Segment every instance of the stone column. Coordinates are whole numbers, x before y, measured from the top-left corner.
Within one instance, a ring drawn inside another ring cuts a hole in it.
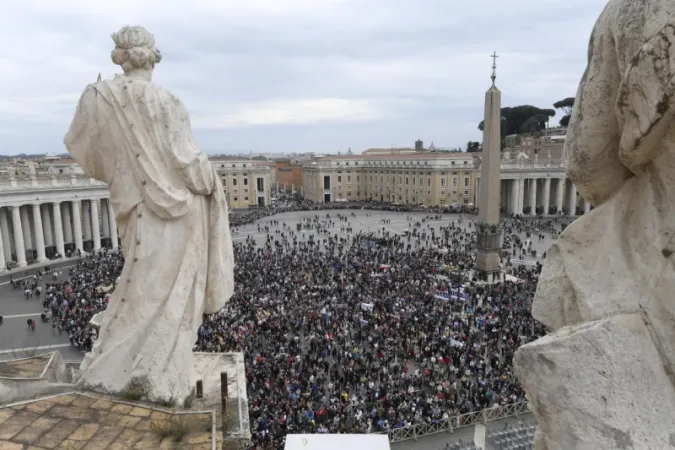
[[[12,249],[10,237],[10,233],[7,215],[9,209],[5,208],[0,208],[0,233],[2,236],[4,255],[6,261],[12,261]]]
[[[519,179],[518,181],[517,179],[518,186],[517,205],[516,214],[521,215],[523,214],[523,209],[525,189],[525,180],[523,179]]]
[[[54,202],[53,205],[54,220],[55,238],[56,251],[62,256],[60,257],[65,257],[65,248],[63,232],[63,221],[61,215],[61,202]]]
[[[576,186],[571,182],[570,183],[570,191],[568,201],[569,199],[568,208],[568,213],[573,216],[576,215],[576,211],[577,199],[576,194],[577,194],[576,190]]]
[[[84,240],[92,240],[92,221],[91,206],[92,200],[84,200],[80,202],[80,204],[82,209],[81,212],[83,216],[83,228]]]
[[[41,205],[41,214],[43,222],[43,227],[45,246],[49,247],[54,245],[52,227],[52,223],[50,211],[50,203],[45,204]]]
[[[590,212],[591,208],[591,206],[589,202],[585,199],[583,201],[584,214]]]
[[[543,204],[542,204],[544,212],[544,216],[549,214],[550,202],[550,197],[551,179],[547,177],[544,181]]]
[[[510,198],[509,213],[514,214],[516,213],[517,209],[518,199],[517,201],[518,191],[518,180],[514,179],[515,180],[511,180],[510,187]]]
[[[20,206],[12,206],[12,222],[14,234],[15,249],[17,260],[18,267],[25,267],[27,264],[25,253],[24,237],[21,219]]]
[[[20,209],[20,217],[22,224],[23,237],[24,241],[25,249],[34,249],[33,240],[31,235],[30,218],[29,220],[28,209],[23,206]]]
[[[92,227],[93,248],[94,252],[100,250],[101,246],[101,241],[99,216],[98,205],[98,200],[90,200],[90,210],[92,221],[91,223]]]
[[[560,212],[562,210],[563,206],[563,198],[565,182],[565,178],[559,178],[558,181],[557,185],[556,198],[556,206],[557,210],[556,213]]]
[[[108,206],[108,214],[109,218],[110,234],[112,245],[113,250],[118,250],[118,237],[116,224],[115,215],[111,201],[109,198],[107,202]]]
[[[4,234],[3,234],[0,239],[0,272],[3,272],[7,270],[5,255],[3,239],[4,241]],[[1,234],[1,229],[0,232]]]
[[[102,233],[104,237],[109,238],[110,236],[110,222],[108,210],[108,206],[109,200],[107,199],[101,199],[101,223]]]
[[[70,202],[66,202],[62,204],[63,211],[63,229],[64,233],[65,243],[71,243],[75,241],[73,241],[72,224],[70,210]]]
[[[80,209],[80,201],[76,200],[71,202],[72,206],[73,231],[73,235],[75,245],[75,249],[84,252],[83,246],[82,227],[82,223]]]
[[[45,252],[44,232],[43,231],[41,212],[40,208],[40,204],[36,203],[32,205],[33,211],[33,220],[35,235],[35,248],[37,252],[37,262],[43,262],[47,260]]]
[[[529,205],[531,209],[530,214],[532,215],[536,215],[536,210],[537,188],[537,179],[529,179]]]

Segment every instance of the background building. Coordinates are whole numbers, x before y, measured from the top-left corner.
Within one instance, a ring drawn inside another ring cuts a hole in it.
[[[399,204],[417,204],[430,206],[451,205],[473,205],[475,201],[475,166],[477,153],[448,152],[440,153],[413,153],[403,152],[388,153],[371,152],[370,154],[325,156],[306,163],[304,167],[304,184],[305,198],[320,203],[335,201],[367,200]]]
[[[285,160],[275,160],[276,182],[278,184],[279,188],[287,192],[291,192],[292,190],[299,193],[303,191],[304,180],[303,167],[302,163],[296,160],[285,159]]]
[[[516,154],[525,154],[529,159],[534,160],[535,156],[546,158],[550,155],[553,161],[557,161],[561,159],[562,153],[567,131],[567,127],[557,127],[542,130],[533,134],[510,135],[505,137],[505,151],[509,151]]]
[[[230,209],[247,209],[251,207],[263,207],[271,204],[271,178],[272,168],[267,162],[235,157],[217,157],[209,159],[220,176]]]

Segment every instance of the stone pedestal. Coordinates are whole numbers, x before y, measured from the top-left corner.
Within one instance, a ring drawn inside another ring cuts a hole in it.
[[[477,235],[477,241],[476,270],[489,273],[498,272],[500,269],[500,252],[502,244],[501,233],[499,232],[483,232],[479,231]]]

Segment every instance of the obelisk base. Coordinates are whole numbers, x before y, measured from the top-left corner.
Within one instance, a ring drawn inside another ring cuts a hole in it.
[[[489,273],[500,272],[500,258],[499,251],[491,250],[477,249],[477,255],[475,269],[481,272]]]
[[[479,230],[477,234],[477,245],[476,264],[475,269],[480,272],[491,273],[500,271],[500,253],[502,245],[501,232],[498,230],[496,225],[479,225]]]

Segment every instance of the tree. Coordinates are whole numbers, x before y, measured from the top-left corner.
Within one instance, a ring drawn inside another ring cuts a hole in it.
[[[502,117],[501,130],[502,138],[509,135],[531,132],[531,130],[538,131],[546,127],[546,124],[550,118],[555,116],[556,112],[552,109],[542,109],[529,105],[521,105],[514,107],[506,107],[501,109],[501,119]],[[484,121],[480,121],[478,128],[481,132],[484,128]],[[529,122],[526,127],[524,126],[532,117],[534,120]],[[538,127],[534,125],[535,122],[539,124]]]
[[[567,127],[569,122],[575,101],[575,97],[568,97],[553,104],[554,108],[561,110],[565,115],[561,118],[560,123],[559,121],[560,126]]]
[[[480,143],[478,142],[468,141],[467,146],[467,152],[478,152],[479,150]]]
[[[559,101],[553,104],[554,108],[557,109],[561,110],[565,115],[571,115],[572,110],[575,102],[575,98],[574,97],[570,97]]]
[[[541,130],[542,128],[540,122],[537,118],[537,116],[533,116],[531,117],[525,121],[521,127],[521,132],[529,133],[533,133]]]

